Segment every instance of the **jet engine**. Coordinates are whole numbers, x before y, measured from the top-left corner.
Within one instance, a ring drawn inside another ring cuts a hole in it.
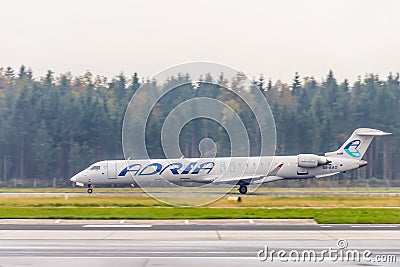
[[[326,157],[313,154],[299,154],[297,157],[298,165],[299,167],[308,168],[314,168],[323,165],[329,164],[332,161],[329,161]]]

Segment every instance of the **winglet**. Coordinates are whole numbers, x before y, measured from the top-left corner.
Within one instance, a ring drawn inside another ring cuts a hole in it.
[[[285,164],[281,163],[279,165],[270,171],[267,175],[268,176],[276,176],[278,172],[282,167],[282,166]]]

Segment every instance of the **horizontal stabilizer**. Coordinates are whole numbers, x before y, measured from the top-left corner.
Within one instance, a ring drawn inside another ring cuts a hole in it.
[[[391,135],[392,133],[385,132],[380,130],[372,129],[365,129],[365,131],[363,131],[357,132],[357,135],[362,136],[380,136]]]

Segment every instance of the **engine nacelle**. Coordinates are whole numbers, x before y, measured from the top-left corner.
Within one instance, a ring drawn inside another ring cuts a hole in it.
[[[299,154],[297,157],[298,165],[299,167],[308,168],[313,168],[330,163],[330,162],[327,158],[323,156],[319,156],[314,154]]]

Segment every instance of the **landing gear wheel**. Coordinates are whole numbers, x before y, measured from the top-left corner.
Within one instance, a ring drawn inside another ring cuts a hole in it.
[[[88,184],[88,189],[87,190],[88,194],[92,194],[93,192],[93,186],[90,184]]]
[[[239,188],[240,195],[241,194],[246,194],[248,189],[247,190],[247,186],[243,185],[242,184]]]

